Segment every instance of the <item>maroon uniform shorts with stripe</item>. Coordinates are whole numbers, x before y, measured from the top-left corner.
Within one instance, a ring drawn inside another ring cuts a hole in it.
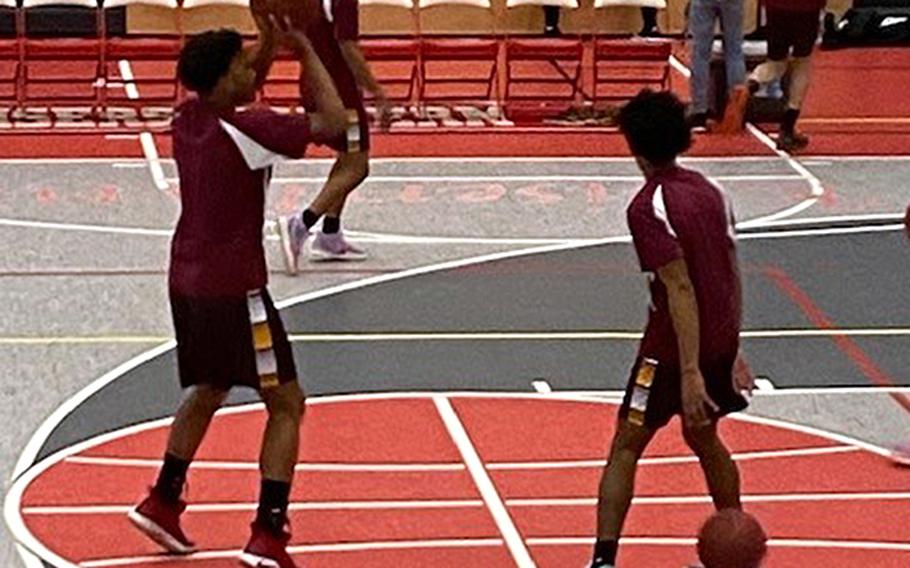
[[[650,429],[655,430],[665,426],[674,416],[682,414],[681,386],[681,375],[676,366],[656,362],[656,368],[653,368],[653,377],[646,400],[636,400],[636,405],[643,408],[643,425]],[[719,411],[712,415],[716,419],[728,414],[744,410],[748,405],[748,401],[734,388],[733,369],[736,358],[736,354],[729,356],[719,357],[714,363],[701,365],[707,393],[719,407]],[[640,356],[633,367],[619,415],[621,420],[628,420],[635,392],[636,381],[646,361]]]
[[[240,297],[214,298],[187,297],[171,291],[170,300],[177,342],[177,353],[180,383],[184,389],[194,385],[209,385],[219,390],[227,390],[235,386],[245,386],[260,390],[267,390],[298,379],[290,343],[282,322],[267,291],[263,288]]]

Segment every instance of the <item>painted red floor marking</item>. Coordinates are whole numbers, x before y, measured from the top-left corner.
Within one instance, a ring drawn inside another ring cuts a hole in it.
[[[837,329],[837,325],[814,301],[808,293],[804,290],[782,269],[776,266],[764,266],[763,273],[775,283],[781,291],[791,299],[803,312],[814,326],[820,329]],[[879,367],[869,355],[851,338],[847,336],[832,336],[832,340],[843,353],[848,356],[864,375],[875,385],[889,387],[895,386],[900,383]],[[892,398],[906,410],[910,411],[910,397],[900,393],[891,393]]]
[[[308,567],[350,565],[358,558],[372,566],[467,565],[495,568],[512,565],[511,559],[467,472],[307,472],[297,476],[292,501],[458,500],[471,505],[445,507],[294,510],[295,546],[321,545],[332,549],[302,554]],[[23,515],[32,534],[56,553],[75,560],[121,559],[130,566],[223,566],[234,561],[220,557],[243,545],[257,494],[257,471],[193,470],[188,500],[198,505],[236,504],[241,510],[188,512],[186,530],[218,558],[187,561],[165,558],[152,563],[128,559],[158,554],[157,549],[130,528],[122,513],[59,511]],[[519,462],[601,458],[615,418],[615,406],[595,401],[507,397],[453,397],[453,406],[484,463],[499,461]],[[426,411],[433,403],[429,398],[344,400],[311,405],[304,458],[354,463],[452,461],[452,441],[438,433],[440,418]],[[600,468],[488,472],[539,567],[582,565],[591,549],[587,542],[594,529],[594,497]],[[910,516],[910,500],[872,497],[854,501],[747,502],[747,508],[758,515],[773,538],[903,543],[910,550],[910,526],[894,521]],[[842,453],[768,458],[740,462],[745,495],[770,494],[867,492],[871,493],[910,492],[910,477],[867,450]],[[77,464],[63,461],[52,466],[26,488],[22,506],[111,505],[127,507],[143,493],[156,468]],[[633,506],[626,533],[634,537],[690,539],[712,507],[707,503],[640,503]],[[767,425],[730,420],[724,422],[724,433],[734,451],[839,447],[843,442]],[[910,558],[910,552],[838,549],[819,543],[796,549],[772,548],[772,568],[801,559],[802,566],[846,567],[859,559],[869,565],[884,566]],[[236,445],[258,443],[263,417],[260,409],[216,417],[206,457],[210,459],[251,458],[249,449],[238,450]],[[696,463],[642,465],[639,475],[638,496],[704,495],[704,481]],[[633,565],[672,566],[694,561],[693,547],[648,541],[624,546],[621,560]],[[83,455],[154,457],[162,449],[164,425],[84,451]],[[667,456],[688,455],[679,433],[670,429],[657,436],[652,454]],[[378,552],[338,551],[339,543],[397,542],[403,548]],[[569,506],[509,503],[523,497],[559,498],[579,497],[591,501]],[[435,551],[418,549],[411,541],[434,542],[467,542],[469,546]],[[492,539],[494,546],[463,539]],[[407,454],[410,443],[419,456]]]
[[[408,399],[350,402],[343,405],[319,404],[308,407],[305,419],[301,455],[311,462],[377,462],[410,463],[437,462],[460,463],[460,457],[439,419],[431,400]],[[207,437],[199,451],[198,460],[213,459],[231,461],[256,461],[265,417],[263,413],[244,413],[219,416],[216,428],[231,433]],[[166,440],[167,428],[156,428],[88,450],[84,455],[160,459],[160,449]]]

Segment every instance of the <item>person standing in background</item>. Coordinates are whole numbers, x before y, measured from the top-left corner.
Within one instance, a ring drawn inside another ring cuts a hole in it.
[[[689,118],[690,127],[704,127],[708,118],[709,100],[710,69],[716,22],[720,21],[723,34],[723,44],[728,92],[745,83],[746,70],[743,49],[743,9],[744,0],[692,0],[689,9],[689,30],[692,44],[691,57],[692,72],[690,82],[692,101]]]
[[[755,93],[764,85],[778,81],[789,71],[790,77],[787,101],[787,109],[783,118],[777,144],[778,149],[788,152],[804,149],[809,143],[809,138],[795,130],[802,106],[809,89],[811,78],[811,58],[819,33],[821,11],[826,7],[826,0],[764,0],[767,20],[768,60],[754,70],[749,79],[749,91]]]

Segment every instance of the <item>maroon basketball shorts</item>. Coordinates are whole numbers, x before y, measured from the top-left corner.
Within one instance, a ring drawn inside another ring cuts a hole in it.
[[[669,364],[646,357],[638,357],[633,367],[620,412],[620,419],[630,421],[653,430],[665,426],[673,417],[682,413],[681,387],[681,374],[676,363]],[[719,407],[719,411],[712,414],[715,419],[725,415],[743,410],[748,406],[748,402],[734,385],[733,370],[736,354],[717,358],[713,363],[701,365],[708,395]]]
[[[767,10],[768,58],[773,61],[779,61],[786,60],[792,52],[793,57],[803,58],[811,55],[819,35],[820,23],[820,14],[816,11],[801,11]]]
[[[209,385],[219,390],[227,390],[235,386],[245,386],[260,390],[267,390],[298,379],[290,344],[284,326],[267,290],[262,289],[237,297],[207,298],[189,297],[171,292],[170,301],[177,342],[177,353],[180,384],[184,389],[194,385]]]

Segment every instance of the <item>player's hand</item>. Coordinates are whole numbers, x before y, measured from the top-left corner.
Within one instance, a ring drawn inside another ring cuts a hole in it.
[[[700,370],[693,370],[682,374],[682,402],[685,427],[692,428],[702,427],[710,424],[711,420],[708,410],[719,411],[719,407],[709,396],[706,390],[704,378]]]
[[[737,355],[733,370],[733,381],[736,392],[746,392],[751,397],[755,388],[755,377],[750,367],[743,356],[741,352]]]
[[[392,114],[392,105],[384,93],[379,93],[376,98],[377,109],[379,122],[382,132],[388,132],[391,127],[393,115]]]

